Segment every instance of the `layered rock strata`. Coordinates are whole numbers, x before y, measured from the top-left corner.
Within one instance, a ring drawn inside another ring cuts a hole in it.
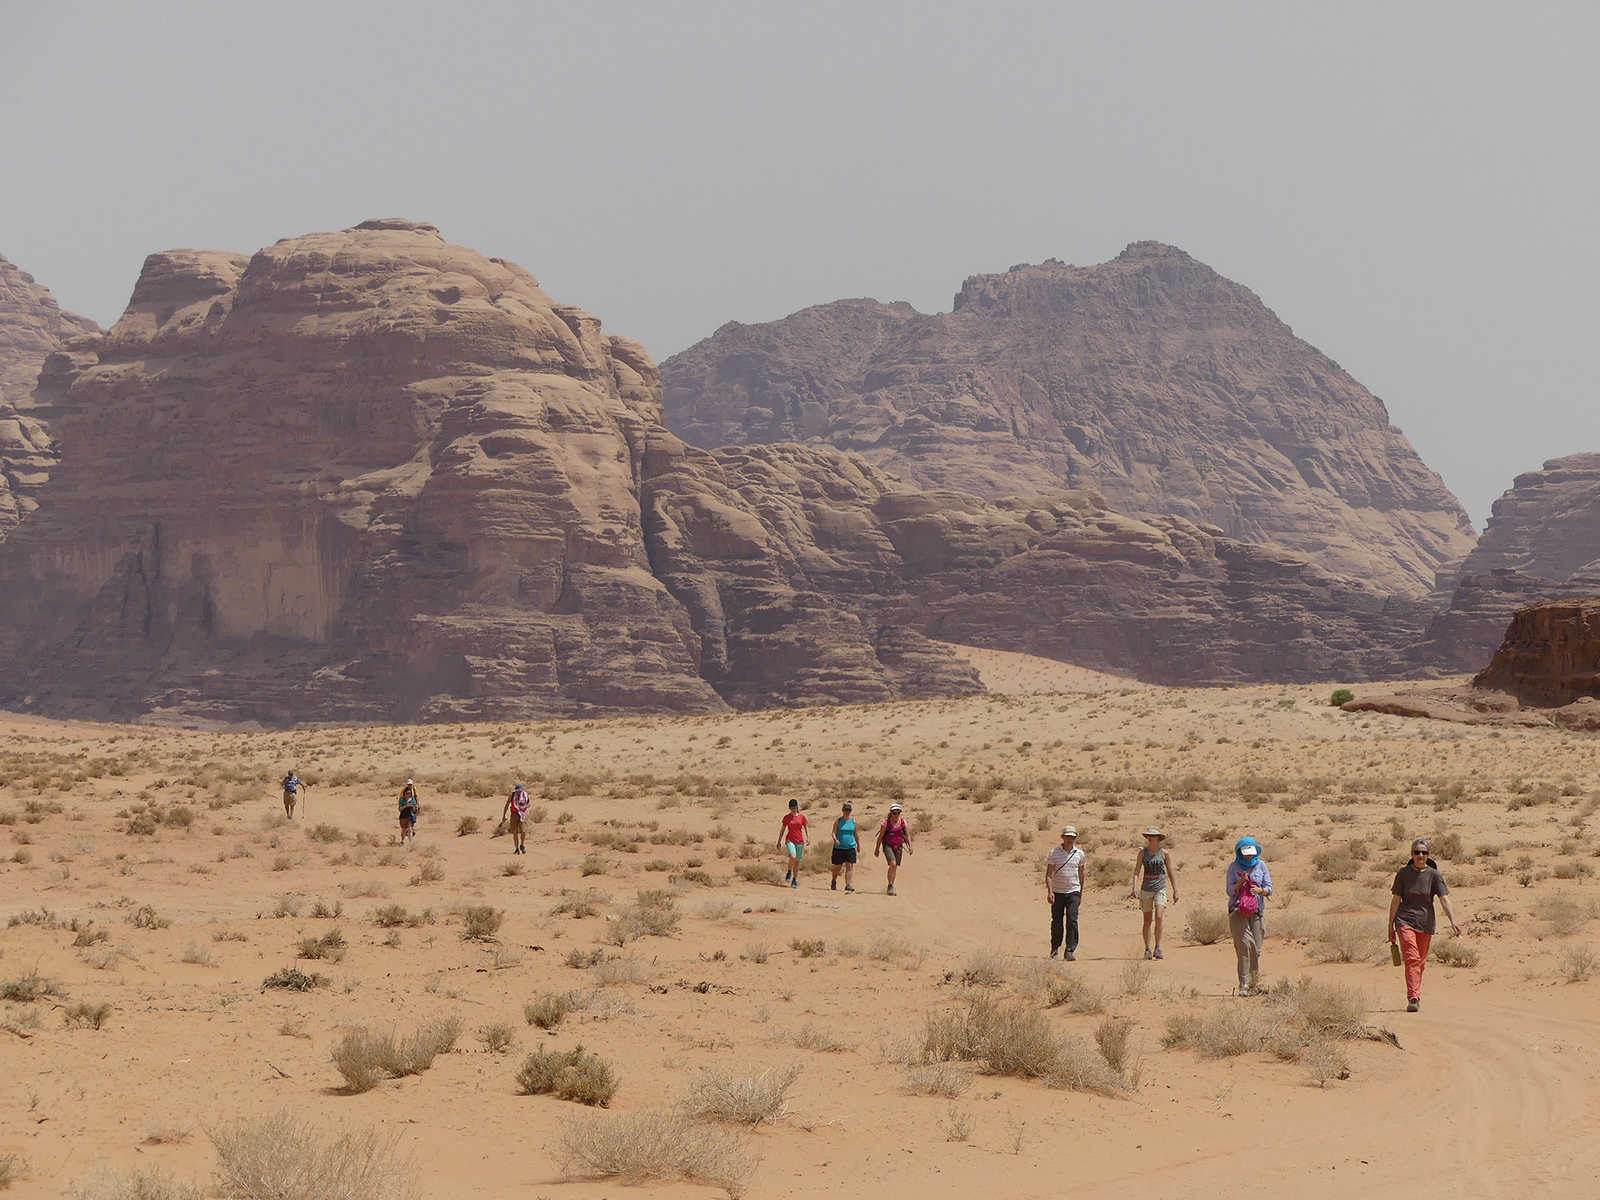
[[[838,301],[759,326],[731,324],[663,364],[666,414],[671,429],[700,446],[810,439],[849,449],[925,487],[952,488],[991,498],[1038,490],[1093,488],[1116,510],[1143,517],[1179,516],[1243,542],[1275,542],[1329,570],[1364,579],[1384,591],[1421,596],[1433,586],[1438,569],[1461,558],[1472,545],[1472,529],[1457,500],[1419,458],[1378,399],[1280,321],[1254,294],[1172,247],[1144,241],[1108,263],[1083,269],[1053,261],[966,280],[950,313],[933,315],[869,300]]]
[[[1507,693],[1525,705],[1552,708],[1573,705],[1576,701],[1600,698],[1600,595],[1582,600],[1543,603],[1523,608],[1514,615],[1491,662],[1473,678],[1474,687]],[[1589,705],[1565,714],[1571,727],[1585,727]]]
[[[46,402],[34,396],[40,373],[46,359],[71,341],[100,332],[93,322],[61,309],[52,294],[27,273],[0,256],[0,541],[4,540],[23,518],[36,507],[36,494],[47,479],[56,459],[52,430],[53,413]]]
[[[1543,601],[1568,600],[1600,595],[1600,454],[1586,453],[1547,461],[1541,470],[1522,474],[1496,503],[1482,537],[1457,570],[1442,598],[1447,604],[1409,655],[1414,664],[1454,671],[1478,670],[1494,655],[1515,612]]]

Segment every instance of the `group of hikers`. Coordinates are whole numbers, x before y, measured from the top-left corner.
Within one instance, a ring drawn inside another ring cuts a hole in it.
[[[1392,884],[1387,929],[1393,962],[1404,967],[1408,1013],[1420,1010],[1423,975],[1437,921],[1433,902],[1437,899],[1455,936],[1463,932],[1453,913],[1449,889],[1425,839],[1412,842],[1409,862],[1398,871]],[[1260,962],[1265,940],[1265,908],[1275,888],[1258,839],[1245,835],[1236,841],[1224,877],[1229,927],[1236,956],[1238,996],[1249,997],[1260,985]],[[1069,825],[1061,830],[1060,843],[1049,852],[1044,865],[1044,885],[1051,912],[1049,957],[1074,961],[1080,940],[1079,913],[1086,880],[1084,851],[1077,846],[1077,830]],[[1166,907],[1178,901],[1177,864],[1165,846],[1166,834],[1153,825],[1144,831],[1144,843],[1134,858],[1129,898],[1138,900],[1143,916],[1144,959],[1163,959],[1162,937]]]
[[[1398,871],[1392,884],[1387,937],[1395,964],[1404,966],[1408,1012],[1419,1012],[1423,973],[1436,927],[1434,900],[1439,900],[1454,935],[1462,934],[1451,905],[1449,889],[1425,839],[1414,840],[1409,862]],[[1239,997],[1247,997],[1260,987],[1260,963],[1265,941],[1265,908],[1274,886],[1259,840],[1249,835],[1238,838],[1225,872],[1228,923],[1236,956]],[[1077,845],[1078,831],[1069,824],[1045,859],[1043,880],[1050,913],[1050,957],[1074,961],[1080,942],[1080,912],[1087,879],[1085,852]],[[1178,902],[1178,871],[1162,830],[1151,825],[1133,861],[1129,897],[1140,904],[1145,960],[1165,959],[1162,943],[1166,909]],[[851,801],[845,800],[832,823],[830,889],[855,893],[854,876],[860,849],[860,836]],[[896,800],[874,833],[873,854],[886,860],[888,896],[896,895],[896,878],[915,841],[901,803]],[[780,823],[777,847],[786,859],[785,885],[798,889],[807,846],[811,843],[810,822],[797,799],[791,799]],[[526,787],[517,782],[505,801],[500,820],[513,845],[512,854],[526,854],[526,818],[530,800]],[[399,796],[399,842],[413,844],[420,805],[416,784],[408,777]],[[284,813],[292,820],[300,794],[307,786],[292,768],[282,779]]]

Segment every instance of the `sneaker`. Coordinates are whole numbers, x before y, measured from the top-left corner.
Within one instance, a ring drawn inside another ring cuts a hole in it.
[[[784,879],[784,883],[790,883],[793,877],[791,872],[786,872]]]
[[[847,893],[853,893],[856,889],[851,885],[847,884],[844,890]]]
[[[1059,949],[1053,948],[1049,954],[1049,959],[1056,959],[1059,954]]]
[[[1144,952],[1143,956],[1145,960],[1150,960],[1153,956],[1151,949],[1147,947]]]
[[[1164,955],[1162,949],[1158,946],[1154,949],[1152,957],[1157,960],[1164,959]]]
[[[1252,972],[1249,979],[1249,987],[1253,990],[1257,990],[1259,986],[1259,978],[1258,973]]]
[[[1248,985],[1241,985],[1238,991],[1238,996],[1241,998],[1248,998],[1252,992]]]
[[[793,877],[790,881],[790,888],[798,888],[798,879]]]
[[[838,891],[838,882],[837,878],[835,878],[830,880],[830,890]]]
[[[1064,955],[1064,959],[1067,961],[1075,961],[1075,952],[1067,951]]]
[[[1408,1000],[1406,1011],[1413,1013],[1419,1011],[1420,1005],[1420,999],[1413,998]]]
[[[895,887],[892,884],[887,886],[887,895],[893,896],[896,895]]]

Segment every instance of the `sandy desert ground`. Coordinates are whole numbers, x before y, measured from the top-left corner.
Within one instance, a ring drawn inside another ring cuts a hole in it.
[[[689,1140],[755,1158],[748,1197],[1018,1197],[1253,1194],[1293,1197],[1592,1195],[1599,1172],[1598,741],[1556,730],[1461,727],[1331,709],[1329,685],[1163,690],[1017,656],[972,651],[995,694],[967,701],[533,725],[191,732],[0,717],[0,1013],[0,1158],[15,1196],[140,1195],[100,1174],[155,1171],[207,1186],[219,1161],[208,1130],[254,1129],[284,1110],[326,1131],[375,1129],[396,1138],[406,1180],[424,1197],[680,1197],[724,1195],[719,1185],[567,1177],[556,1147],[644,1112],[676,1113],[711,1080],[798,1068],[776,1121],[692,1124]],[[777,824],[790,795],[803,800],[820,840],[845,795],[869,829],[900,796],[919,833],[896,898],[868,856],[852,896],[827,889],[824,851],[814,848],[800,890],[778,886]],[[1431,836],[1468,932],[1428,971],[1423,1012],[1411,1016],[1382,940],[1389,882],[1415,833]],[[1279,889],[1268,915],[1267,997],[1237,999],[1228,940],[1200,945],[1184,928],[1223,911],[1221,876],[1237,835],[1261,837]],[[350,1030],[409,1033],[455,1019],[460,1037],[423,1072],[349,1090],[330,1053]],[[1050,963],[1039,866],[1063,822],[1077,824],[1091,863],[1078,962]],[[1153,821],[1169,831],[1180,884],[1162,962],[1141,962],[1138,909],[1125,893],[1138,831]],[[620,1084],[608,1111],[516,1088],[529,1053],[582,1046],[610,1063]],[[930,1022],[977,1013],[1013,1023],[1022,1036],[1011,1059],[928,1066]],[[507,789],[520,777],[536,795],[528,855],[492,834]],[[394,845],[393,798],[408,774],[420,784],[425,812],[414,848]],[[290,765],[314,784],[293,823],[283,818],[274,781]],[[305,992],[262,986],[291,966],[327,981]],[[537,1001],[567,1015],[547,1031],[524,1018]]]

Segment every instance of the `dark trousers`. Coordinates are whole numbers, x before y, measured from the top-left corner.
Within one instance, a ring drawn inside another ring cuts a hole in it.
[[[1063,943],[1063,925],[1065,925],[1065,951],[1074,954],[1079,944],[1079,910],[1081,899],[1081,892],[1074,891],[1069,893],[1054,893],[1051,912],[1051,950],[1055,951],[1061,948]]]

